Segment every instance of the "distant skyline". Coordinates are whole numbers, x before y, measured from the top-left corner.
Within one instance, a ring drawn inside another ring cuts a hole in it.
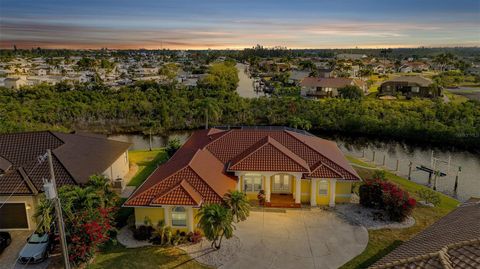
[[[12,48],[14,44],[19,48],[40,48],[94,49],[105,48],[120,49],[159,49],[163,48],[178,49],[240,49],[260,44],[266,46],[285,46],[289,48],[352,48],[423,47],[480,46],[480,0],[415,0],[393,1],[353,0],[321,1],[246,0],[242,1],[214,0],[192,1],[132,0],[82,1],[0,0],[0,48]]]

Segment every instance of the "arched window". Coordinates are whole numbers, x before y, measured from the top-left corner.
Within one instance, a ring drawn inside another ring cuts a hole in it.
[[[179,227],[187,226],[187,218],[186,211],[184,207],[174,207],[172,210],[171,216],[172,218],[172,226]]]

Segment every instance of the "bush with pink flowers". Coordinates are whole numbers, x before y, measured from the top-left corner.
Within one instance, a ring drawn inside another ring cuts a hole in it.
[[[400,222],[410,215],[416,204],[416,200],[410,197],[408,192],[403,190],[396,185],[390,182],[377,179],[372,180],[366,180],[364,184],[359,188],[360,204],[366,207],[383,209],[390,220]]]

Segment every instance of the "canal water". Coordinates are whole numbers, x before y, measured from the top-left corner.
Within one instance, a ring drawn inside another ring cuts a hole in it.
[[[409,168],[409,162],[413,161],[411,176],[413,181],[426,185],[428,182],[428,173],[415,168],[420,165],[431,166],[432,149],[434,158],[437,158],[436,165],[441,171],[447,174],[446,177],[437,177],[437,190],[452,196],[454,196],[453,191],[454,183],[459,165],[461,167],[456,198],[462,201],[464,201],[473,196],[480,197],[480,155],[464,151],[443,150],[436,148],[423,148],[416,146],[411,146],[397,142],[383,142],[376,140],[367,140],[363,139],[360,141],[336,137],[320,135],[325,138],[336,141],[340,149],[345,153],[359,158],[364,155],[364,159],[371,162],[375,151],[375,163],[382,166],[385,155],[385,166],[392,170],[396,169],[397,160],[399,160],[398,172],[402,177],[407,177]],[[127,135],[111,135],[109,138],[132,143],[131,150],[141,150],[149,148],[149,137],[147,136],[129,134]],[[179,131],[171,133],[169,136],[152,136],[152,147],[164,147],[170,139],[178,138],[182,143],[187,140],[192,131]],[[447,164],[450,158],[450,165]]]
[[[248,66],[242,63],[238,63],[237,62],[236,67],[238,71],[239,83],[238,82],[237,93],[242,97],[249,98],[253,98],[257,97],[264,96],[264,93],[260,92],[255,92],[254,87],[254,80],[249,76],[248,71],[247,72]]]

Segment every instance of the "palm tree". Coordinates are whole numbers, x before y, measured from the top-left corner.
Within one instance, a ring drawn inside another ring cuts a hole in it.
[[[204,110],[205,116],[205,121],[206,121],[205,125],[205,129],[208,129],[209,123],[209,117],[210,115],[213,119],[217,118],[220,112],[220,109],[218,105],[215,100],[215,99],[208,97],[199,102],[199,109]]]
[[[223,199],[226,206],[231,209],[232,215],[235,219],[237,223],[240,221],[245,221],[249,215],[250,209],[250,205],[248,201],[245,193],[238,191],[230,191],[224,195]]]
[[[211,247],[218,250],[221,246],[221,242],[224,237],[228,239],[232,237],[234,228],[233,223],[233,219],[231,211],[227,208],[219,204],[207,204],[202,206],[196,216],[199,217],[199,226],[204,232],[205,236],[208,240],[212,241]]]

